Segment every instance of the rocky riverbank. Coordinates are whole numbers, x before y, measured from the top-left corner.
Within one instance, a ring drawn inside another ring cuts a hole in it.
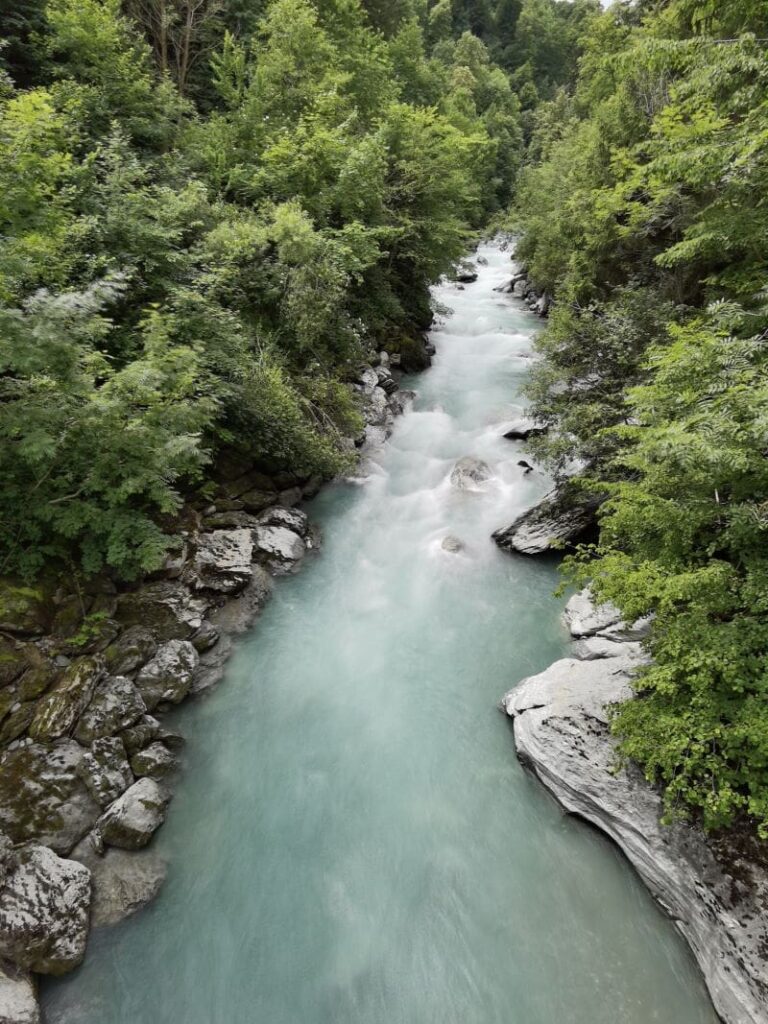
[[[162,884],[166,866],[149,843],[168,812],[181,737],[162,726],[163,712],[189,697],[205,691],[221,678],[236,635],[250,626],[269,598],[274,578],[296,571],[320,540],[298,504],[318,491],[321,482],[288,475],[272,476],[232,458],[220,460],[216,496],[205,506],[193,500],[179,518],[178,546],[161,571],[135,587],[120,588],[104,577],[74,589],[59,579],[32,587],[0,579],[0,1024],[36,1024],[40,1019],[34,975],[67,973],[83,961],[90,926],[116,923],[153,899]],[[407,354],[381,352],[350,386],[358,393],[365,428],[349,445],[362,451],[383,441],[412,396],[398,387],[398,368],[416,369],[429,364],[430,351],[411,341]]]
[[[524,680],[503,699],[503,708],[512,719],[518,756],[540,779],[566,811],[587,820],[617,842],[656,899],[686,939],[703,974],[715,1008],[726,1024],[765,1024],[768,1001],[768,871],[755,846],[734,836],[708,837],[694,824],[661,824],[661,798],[632,765],[617,770],[615,743],[609,732],[606,707],[629,697],[632,674],[646,657],[642,643],[649,623],[624,624],[612,606],[595,607],[585,591],[570,600],[564,615],[573,640],[573,656],[555,663],[538,675]]]

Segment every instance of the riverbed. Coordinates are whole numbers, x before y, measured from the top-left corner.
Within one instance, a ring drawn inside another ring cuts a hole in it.
[[[419,394],[387,443],[371,452],[359,477],[327,487],[307,509],[324,534],[322,551],[296,576],[278,583],[274,599],[240,646],[220,687],[177,712],[175,723],[187,737],[184,768],[167,822],[154,841],[171,864],[166,885],[153,905],[119,926],[93,932],[85,965],[71,977],[47,984],[42,996],[49,1024],[683,1024],[715,1024],[717,1019],[687,949],[616,850],[599,835],[563,814],[516,760],[510,726],[496,706],[503,693],[565,652],[555,562],[506,556],[489,539],[549,487],[545,474],[517,465],[526,455],[502,433],[524,413],[520,391],[531,364],[531,341],[540,323],[519,301],[493,290],[511,277],[510,253],[485,244],[478,282],[434,289],[441,310],[431,336],[438,351],[432,368],[409,383]],[[493,475],[468,491],[450,484],[451,469],[465,455],[484,459]]]

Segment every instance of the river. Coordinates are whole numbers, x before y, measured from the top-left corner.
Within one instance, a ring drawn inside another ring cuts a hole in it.
[[[384,447],[372,454],[367,478],[327,487],[308,509],[325,534],[322,552],[296,576],[280,582],[265,613],[240,646],[220,687],[174,716],[188,740],[183,773],[166,823],[154,840],[170,861],[169,879],[155,904],[119,926],[93,932],[85,967],[42,992],[49,1024],[713,1024],[716,1017],[686,947],[614,848],[590,828],[565,816],[516,762],[510,724],[495,706],[507,688],[565,652],[554,563],[503,555],[488,538],[547,488],[545,475],[520,468],[521,445],[503,439],[503,424],[520,415],[519,391],[529,367],[531,340],[540,323],[514,300],[493,290],[511,274],[509,254],[485,244],[477,283],[436,287],[435,298],[453,311],[436,322],[434,367],[411,382],[419,396]],[[458,492],[448,480],[457,458],[478,455],[491,466],[494,477],[474,492]],[[458,555],[440,547],[449,533],[466,545]]]

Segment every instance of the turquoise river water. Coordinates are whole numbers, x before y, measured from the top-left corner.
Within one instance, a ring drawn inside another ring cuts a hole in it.
[[[501,554],[489,538],[547,488],[546,477],[517,467],[522,448],[502,437],[504,424],[516,419],[537,321],[513,299],[492,290],[511,275],[510,254],[486,244],[479,280],[462,290],[446,283],[434,291],[445,311],[432,334],[438,351],[432,368],[412,382],[419,395],[384,447],[371,454],[367,477],[327,487],[308,509],[325,534],[322,551],[296,576],[278,583],[274,598],[232,659],[225,681],[208,696],[179,710],[175,722],[188,737],[184,768],[168,819],[154,840],[170,862],[169,878],[155,904],[115,928],[93,932],[85,966],[42,992],[48,1024],[715,1024],[716,1018],[688,951],[615,849],[587,826],[566,817],[515,759],[511,727],[496,705],[508,688],[565,652],[554,564]],[[494,477],[474,492],[457,492],[448,479],[457,458],[478,455],[490,465]],[[464,541],[465,551],[450,555],[440,544],[449,533]]]

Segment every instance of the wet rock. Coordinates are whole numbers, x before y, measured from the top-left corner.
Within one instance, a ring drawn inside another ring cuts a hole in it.
[[[556,491],[551,491],[539,503],[516,518],[510,526],[496,531],[492,537],[503,550],[529,555],[538,555],[583,540],[596,525],[597,502],[574,503],[567,501]]]
[[[273,526],[282,526],[303,538],[307,536],[309,529],[309,521],[306,513],[298,509],[276,506],[258,516],[258,525]]]
[[[252,530],[248,529],[236,529],[232,530],[219,530],[201,535],[198,540],[194,558],[189,571],[192,584],[196,589],[208,589],[224,593],[234,593],[243,589],[250,579],[253,550]]]
[[[688,941],[706,981],[716,1010],[726,1024],[764,1024],[768,993],[764,959],[768,943],[768,920],[762,910],[768,903],[768,871],[738,852],[715,856],[713,842],[693,824],[661,825],[662,800],[633,766],[617,770],[615,745],[608,728],[606,707],[631,696],[630,679],[638,664],[634,658],[620,656],[596,661],[560,660],[542,673],[524,681],[504,698],[503,707],[512,718],[518,754],[569,813],[575,814],[602,830],[620,846],[664,911]]]
[[[503,435],[504,438],[510,440],[527,440],[531,437],[546,433],[546,428],[537,424],[535,420],[526,419],[522,419],[506,426]]]
[[[400,390],[388,398],[388,404],[393,416],[398,416],[403,414],[416,397],[416,393],[411,390]]]
[[[476,490],[481,484],[489,479],[491,475],[490,469],[483,460],[470,456],[466,456],[459,460],[451,473],[450,480],[453,487],[462,490]]]
[[[51,692],[40,700],[29,728],[30,735],[36,740],[49,741],[62,737],[70,733],[78,719],[90,702],[96,686],[105,673],[104,661],[97,657],[83,657],[75,660],[67,667]]]
[[[92,797],[101,807],[105,807],[118,798],[134,781],[127,757],[123,740],[118,737],[106,737],[94,741],[92,747],[83,757],[78,767],[78,771]]]
[[[102,854],[97,854],[90,837],[86,837],[71,853],[72,859],[84,865],[91,871],[92,891],[91,924],[96,927],[115,924],[131,915],[152,901],[158,893],[165,879],[167,868],[165,859],[153,849],[133,850],[128,851],[113,847],[106,848]]]
[[[534,467],[531,464],[524,460],[519,460],[517,463],[518,467],[520,467],[524,469],[526,475],[534,471]]]
[[[142,625],[134,625],[125,630],[104,652],[105,663],[109,672],[116,676],[120,676],[129,674],[140,668],[155,654],[158,645],[152,633]]]
[[[254,532],[257,559],[268,567],[273,573],[282,574],[293,570],[306,553],[306,546],[304,541],[300,536],[284,526],[272,526],[260,525]]]
[[[0,829],[18,843],[30,840],[36,840],[65,855],[91,827],[100,814],[100,807],[92,798],[81,778],[78,769],[86,751],[71,739],[49,745],[33,743],[4,753],[0,759]]]
[[[456,278],[457,281],[463,284],[474,283],[478,278],[478,273],[476,269],[470,265],[469,265],[457,271]]]
[[[7,843],[4,853],[4,878],[0,887],[0,956],[22,968],[40,973],[58,975],[70,971],[83,960],[88,932],[90,897],[90,871],[81,864],[61,858],[45,846],[29,844],[11,849]]]
[[[164,821],[169,798],[154,779],[142,778],[133,784],[123,795],[110,805],[96,824],[95,832],[106,844],[128,850],[140,849],[148,844],[154,832]]]
[[[303,496],[301,487],[293,487],[280,492],[278,496],[278,504],[283,507],[290,508],[300,503]]]
[[[209,650],[219,641],[220,634],[217,628],[210,622],[206,620],[192,637],[191,642],[200,655]]]
[[[157,719],[150,715],[145,715],[131,727],[122,731],[120,735],[129,756],[149,745],[157,736],[160,730],[160,724]]]
[[[36,996],[35,985],[31,974],[7,962],[0,961],[0,1024],[40,1024],[41,1018]]]
[[[112,735],[134,724],[147,710],[141,694],[134,683],[125,676],[111,676],[99,683],[88,706],[81,716],[75,731],[75,737],[83,744],[88,745],[96,739]]]
[[[200,628],[207,604],[204,600],[194,597],[182,582],[175,580],[165,580],[148,584],[120,597],[116,614],[117,619],[126,626],[141,626],[149,630],[158,641],[185,640]]]
[[[199,654],[190,641],[172,640],[161,645],[155,655],[141,670],[136,678],[136,684],[148,710],[152,711],[160,702],[180,703],[190,691],[193,677],[199,662]]]
[[[455,554],[464,550],[465,546],[463,542],[458,538],[452,535],[448,535],[442,540],[441,547],[444,551]]]
[[[131,759],[131,769],[137,777],[148,777],[159,780],[168,775],[176,766],[176,759],[162,742],[153,742],[145,749],[136,753]]]

